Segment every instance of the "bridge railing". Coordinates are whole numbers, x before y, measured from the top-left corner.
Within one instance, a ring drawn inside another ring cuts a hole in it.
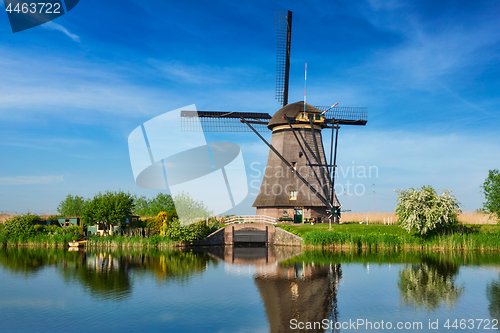
[[[240,223],[263,223],[276,224],[278,223],[277,219],[268,216],[262,215],[242,215],[240,216],[234,216],[224,221],[224,224],[229,225],[227,224]]]

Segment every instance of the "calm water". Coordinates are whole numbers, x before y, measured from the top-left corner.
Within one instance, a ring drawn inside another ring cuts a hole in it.
[[[213,248],[204,251],[198,250],[164,252],[158,251],[111,251],[101,250],[70,252],[66,250],[46,249],[0,249],[0,332],[7,332],[245,332],[372,332],[377,331],[438,332],[460,331],[479,332],[497,331],[496,318],[500,318],[500,254],[463,254],[390,252],[335,253],[329,252],[304,252],[291,248]],[[297,329],[321,321],[330,328]]]

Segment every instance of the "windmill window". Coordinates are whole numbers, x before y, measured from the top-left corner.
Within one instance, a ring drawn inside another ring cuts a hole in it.
[[[290,200],[296,200],[297,198],[297,191],[290,191],[290,195],[289,196]]]

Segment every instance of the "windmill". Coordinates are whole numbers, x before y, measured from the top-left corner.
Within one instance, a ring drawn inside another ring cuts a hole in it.
[[[255,112],[220,111],[181,111],[181,126],[183,131],[230,132],[254,132],[269,148],[268,160],[261,187],[253,206],[257,208],[257,215],[267,215],[272,217],[302,222],[304,218],[313,218],[317,221],[326,216],[330,221],[338,222],[340,217],[340,204],[335,193],[335,175],[338,139],[338,132],[341,125],[365,125],[367,121],[367,109],[362,107],[312,106],[303,101],[288,104],[292,12],[275,12],[276,30],[276,87],[275,98],[284,106],[272,116],[267,113]],[[322,133],[323,129],[331,129],[331,146],[329,164],[327,161],[323,144]],[[270,143],[259,133],[273,131]]]

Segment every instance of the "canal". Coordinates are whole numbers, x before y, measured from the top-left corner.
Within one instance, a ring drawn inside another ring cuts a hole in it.
[[[466,331],[473,332],[498,330],[500,314],[500,256],[495,253],[376,252],[360,251],[343,252],[303,251],[296,247],[209,247],[174,251],[89,249],[71,252],[65,249],[13,248],[0,248],[0,319],[2,332],[299,332],[364,332],[383,331],[432,332]]]

